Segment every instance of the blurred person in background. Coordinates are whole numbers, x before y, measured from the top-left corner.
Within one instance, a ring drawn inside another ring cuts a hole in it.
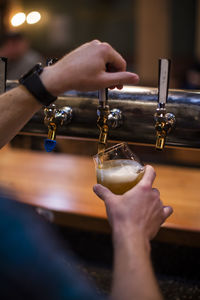
[[[200,88],[200,63],[197,61],[195,61],[191,66],[189,69],[187,69],[184,75],[183,83],[182,88],[185,89],[199,90]]]
[[[4,35],[0,47],[0,57],[5,57],[8,59],[7,70],[7,79],[11,80],[15,80],[19,78],[21,75],[25,73],[37,63],[40,62],[44,63],[45,61],[41,54],[31,48],[30,42],[27,37],[23,33],[19,32],[9,32]]]

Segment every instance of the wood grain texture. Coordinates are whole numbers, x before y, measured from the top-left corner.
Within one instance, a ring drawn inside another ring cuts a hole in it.
[[[92,157],[74,155],[58,154],[53,154],[23,150],[17,150],[6,147],[0,151],[0,182],[2,186],[7,187],[14,190],[19,201],[23,202],[52,211],[54,213],[56,222],[65,225],[95,229],[105,231],[109,231],[109,226],[107,222],[104,204],[92,191],[92,187],[96,182],[94,166]],[[154,165],[157,175],[154,186],[160,190],[162,200],[164,204],[171,205],[174,209],[174,213],[163,226],[166,229],[172,229],[200,233],[200,169],[160,165]]]

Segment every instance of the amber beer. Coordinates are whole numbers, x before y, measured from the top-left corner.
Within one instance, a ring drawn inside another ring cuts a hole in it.
[[[105,186],[110,189],[113,193],[118,194],[122,194],[124,193],[133,187],[140,181],[142,177],[144,172],[144,168],[138,161],[129,159],[113,159],[115,160],[110,160],[104,161],[101,165],[97,166],[96,170],[97,178],[97,182]]]

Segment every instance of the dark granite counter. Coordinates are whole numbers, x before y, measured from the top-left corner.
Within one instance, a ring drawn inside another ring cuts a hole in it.
[[[199,273],[200,267],[200,249],[198,248],[158,242],[152,241],[152,259],[154,268],[160,287],[165,299],[176,300],[188,299],[200,300],[200,277]],[[112,254],[113,256],[111,237],[109,234],[102,234],[94,232],[90,232],[68,228],[63,228],[59,227],[58,229],[67,244],[78,257],[79,259],[77,266],[81,271],[85,273],[87,277],[95,282],[99,293],[108,295],[111,289],[112,273]]]

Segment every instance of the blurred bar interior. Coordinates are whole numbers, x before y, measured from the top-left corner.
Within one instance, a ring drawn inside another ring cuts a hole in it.
[[[193,89],[198,95],[200,88],[200,0],[109,0],[83,0],[72,1],[60,0],[56,1],[52,0],[0,0],[0,34],[1,38],[0,57],[4,42],[4,34],[24,34],[28,40],[37,58],[40,57],[44,61],[52,56],[58,58],[83,43],[95,39],[108,42],[122,54],[127,62],[127,69],[136,72],[140,75],[140,86],[157,87],[158,83],[158,58],[163,57],[171,58],[171,64],[170,89]],[[39,208],[39,212],[46,215],[56,224],[101,232],[110,232],[103,204],[92,192],[92,187],[95,182],[95,172],[91,156],[97,152],[97,141],[89,139],[76,139],[72,137],[58,140],[58,145],[53,153],[46,153],[43,146],[44,137],[28,135],[17,135],[8,146],[1,150],[0,161],[0,183],[15,189],[20,201],[28,203]],[[157,172],[157,179],[155,184],[160,190],[163,202],[174,206],[174,213],[160,231],[157,240],[183,244],[200,246],[200,203],[198,186],[200,175],[200,149],[166,148],[161,152],[156,151],[153,145],[142,146],[142,142],[131,146],[141,159],[146,163],[153,164]],[[8,58],[8,80],[18,80],[19,74],[13,72],[13,60]]]
[[[39,60],[44,63],[49,58],[59,58],[81,44],[94,39],[108,42],[121,53],[127,62],[127,69],[140,75],[140,88],[151,87],[146,95],[144,88],[134,104],[133,133],[133,141],[130,146],[145,164],[153,164],[158,175],[154,185],[160,189],[162,202],[173,206],[174,212],[160,230],[155,242],[159,244],[159,255],[156,244],[152,244],[153,263],[160,274],[181,276],[194,279],[199,270],[198,258],[199,252],[195,257],[193,248],[200,248],[200,200],[199,196],[200,168],[200,93],[200,0],[78,0],[74,1],[58,0],[0,0],[0,56],[5,56],[5,48],[8,52],[7,80],[15,80]],[[102,235],[110,236],[110,228],[107,221],[104,205],[92,192],[92,187],[96,182],[94,166],[91,156],[97,153],[97,140],[93,134],[94,128],[98,132],[96,121],[97,117],[96,110],[99,102],[96,98],[91,106],[90,116],[85,118],[94,122],[86,125],[83,136],[78,138],[77,129],[67,136],[67,132],[57,137],[57,146],[51,154],[44,151],[44,135],[32,134],[38,125],[44,130],[44,119],[36,117],[36,124],[30,123],[26,129],[14,138],[0,153],[0,180],[1,184],[14,190],[19,200],[32,206],[56,226],[65,232],[79,254],[85,252],[87,258],[97,256],[99,262],[104,261],[110,249],[106,239],[101,240]],[[171,71],[169,87],[172,91],[167,112],[179,113],[175,134],[169,133],[164,151],[155,151],[155,145],[147,142],[152,139],[154,116],[156,109],[156,96],[158,84],[158,59],[163,57],[171,59]],[[185,282],[178,285],[176,279],[169,281],[162,279],[160,283],[166,299],[182,299],[179,292],[184,293],[184,299],[199,299],[193,295]],[[151,95],[151,91],[154,98],[144,111],[144,118],[140,117],[141,110],[138,105]],[[125,134],[126,130],[115,129],[115,141],[120,133],[120,140],[130,140]],[[190,116],[189,110],[184,104],[184,99],[188,99],[196,114]],[[102,266],[103,278],[101,287],[104,291],[106,279],[111,282]],[[194,142],[191,147],[183,148],[183,137]],[[80,96],[75,112],[85,109],[80,100],[87,96]],[[178,94],[181,110],[172,110]],[[182,147],[167,147],[175,145],[177,136]],[[21,39],[22,44],[13,44],[13,35],[15,40]],[[127,108],[127,118],[131,119],[131,109]],[[181,287],[177,292],[173,287],[174,282],[176,287]],[[174,93],[174,89],[187,90]],[[118,99],[113,96],[115,106]],[[139,128],[143,128],[143,133],[139,134]],[[200,294],[197,283],[195,290]],[[182,124],[187,125],[182,132]],[[84,119],[86,113],[79,117]],[[186,253],[184,248],[176,247],[188,247]],[[122,111],[126,107],[121,104]],[[187,252],[191,247],[193,252]],[[97,273],[101,274],[99,267]],[[138,122],[135,128],[134,122]],[[188,291],[189,297],[185,297]]]

